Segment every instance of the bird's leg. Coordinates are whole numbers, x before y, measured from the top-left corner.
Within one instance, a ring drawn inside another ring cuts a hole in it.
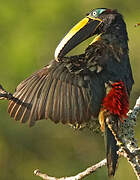
[[[105,130],[105,115],[106,109],[101,109],[99,114],[99,118],[100,128],[103,133]]]

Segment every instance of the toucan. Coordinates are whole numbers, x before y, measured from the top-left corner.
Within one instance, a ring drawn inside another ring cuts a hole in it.
[[[92,11],[69,31],[60,42],[55,51],[54,59],[50,61],[50,63],[21,82],[17,87],[14,93],[12,94],[8,92],[0,85],[0,99],[6,99],[9,101],[8,112],[14,119],[23,123],[28,122],[29,126],[34,126],[37,120],[46,119],[50,119],[56,123],[60,122],[64,124],[68,124],[77,127],[81,127],[86,126],[89,122],[95,124],[100,124],[101,130],[105,135],[106,153],[108,172],[108,176],[114,176],[117,165],[118,157],[117,152],[119,148],[114,135],[107,125],[106,120],[108,118],[113,122],[118,130],[126,117],[129,107],[129,96],[134,82],[129,58],[128,39],[126,25],[122,16],[118,11],[106,8],[97,8]],[[94,36],[96,35],[94,39],[84,51],[84,52],[78,55],[66,56],[72,49],[90,37]]]

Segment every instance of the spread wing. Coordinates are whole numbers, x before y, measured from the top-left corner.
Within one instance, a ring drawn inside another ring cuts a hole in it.
[[[99,79],[95,76],[91,77],[87,75],[86,76],[78,74],[71,73],[66,67],[64,63],[60,62],[53,61],[50,65],[45,67],[32,75],[19,84],[13,96],[17,98],[17,101],[11,100],[9,102],[8,111],[11,117],[12,117],[16,120],[18,120],[22,123],[29,122],[29,126],[33,126],[37,120],[43,119],[47,119],[49,118],[56,123],[61,122],[64,124],[69,123],[74,125],[77,124],[81,124],[90,120],[92,116],[97,115],[99,111],[101,102],[104,95],[101,87],[97,88],[101,84]],[[96,87],[95,89],[92,83],[93,78]],[[99,96],[96,96],[97,92]]]

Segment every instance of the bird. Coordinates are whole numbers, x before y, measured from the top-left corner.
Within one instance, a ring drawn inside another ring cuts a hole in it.
[[[36,121],[43,119],[49,119],[56,123],[60,122],[64,124],[68,124],[77,127],[86,126],[89,122],[94,123],[98,123],[102,132],[105,134],[105,141],[106,153],[108,172],[108,176],[114,176],[117,167],[118,157],[117,152],[119,148],[116,139],[106,122],[106,118],[108,118],[114,122],[118,130],[127,116],[129,108],[129,99],[131,90],[134,83],[132,71],[129,58],[128,37],[126,26],[123,16],[117,10],[105,8],[96,8],[89,12],[84,18],[68,31],[68,32],[60,42],[57,47],[54,54],[54,59],[50,61],[50,63],[21,82],[17,87],[14,93],[12,94],[8,92],[0,85],[0,99],[6,99],[9,101],[8,108],[8,112],[14,119],[23,123],[28,122],[30,127],[35,125]],[[83,53],[71,56],[66,56],[71,50],[84,41],[93,36],[95,36],[91,43],[85,49]]]

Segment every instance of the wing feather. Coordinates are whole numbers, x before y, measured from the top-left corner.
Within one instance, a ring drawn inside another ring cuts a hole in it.
[[[53,108],[52,113],[52,118],[55,123],[58,123],[60,119],[60,95],[62,82],[59,80],[58,79],[56,86],[54,94],[54,101],[53,106],[52,110]]]
[[[40,100],[38,110],[38,119],[44,119],[45,117],[46,104],[47,98],[50,88],[51,85],[53,80],[51,77],[52,76],[47,76],[45,79],[44,85],[41,92],[40,93]]]
[[[25,117],[23,120],[23,115],[25,110],[29,111],[28,109],[28,105],[27,107],[22,104],[25,102],[29,104],[29,105],[31,104],[33,99],[35,99],[35,97],[36,93],[42,82],[41,78],[40,77],[39,82],[37,78],[33,85],[31,86],[30,87],[30,88],[27,86],[28,87],[25,96],[24,94],[24,98],[23,100],[21,99],[23,103],[19,106],[15,114],[15,117],[14,115],[15,120],[20,120],[20,122],[26,122],[26,121]],[[36,104],[36,102],[33,103]],[[28,114],[27,112],[26,114]]]
[[[19,99],[22,103],[21,104],[17,103],[19,102],[11,101],[8,108],[8,112],[10,113],[10,116],[15,118],[15,120],[17,120],[16,115],[18,113],[18,109],[22,106],[23,106],[23,104],[28,96],[26,96],[27,92],[28,94],[29,95],[32,89],[33,88],[35,87],[37,78],[35,78],[31,80],[30,84],[31,84],[30,88],[28,87],[28,83],[23,86],[24,87],[20,90],[22,91],[16,91],[19,92],[14,95],[14,96]]]
[[[26,115],[20,119],[20,122],[26,122],[27,119],[28,121],[29,126],[33,126],[37,118],[38,119],[39,119],[38,112],[38,108],[40,100],[40,93],[44,85],[45,81],[45,77],[42,77],[38,82],[36,85],[36,86],[33,90],[31,95],[29,96],[31,97],[29,101],[27,102],[30,104],[32,104],[32,107],[30,111],[28,110],[30,109],[26,108],[25,111],[24,115]],[[28,114],[28,118],[27,116]]]
[[[50,66],[46,66],[42,69],[23,81],[18,85],[14,94],[12,95],[18,99],[18,101],[10,100],[9,102],[8,111],[10,114],[10,116],[15,118],[15,120],[20,120],[21,123],[28,121],[29,126],[33,126],[37,120],[43,119],[47,119],[49,118],[56,123],[61,122],[64,124],[69,123],[74,125],[77,124],[81,124],[87,122],[92,116],[90,100],[91,100],[91,93],[88,84],[90,81],[85,82],[84,77],[78,74],[74,74],[69,71],[63,62],[57,63],[59,62],[53,62]]]
[[[46,105],[45,113],[45,117],[47,120],[49,116],[51,119],[53,104],[53,99],[56,86],[57,82],[57,80],[55,79],[53,79],[52,83],[49,90],[48,91],[48,95],[46,100],[46,104],[45,107]]]

